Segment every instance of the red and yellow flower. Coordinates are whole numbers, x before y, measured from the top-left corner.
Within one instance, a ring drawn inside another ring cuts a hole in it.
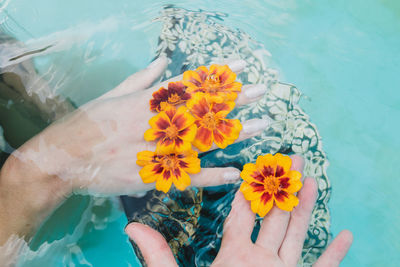
[[[290,170],[292,162],[290,157],[278,153],[274,155],[269,154],[258,157],[255,164],[249,163],[244,165],[241,175],[243,182],[240,189],[246,199],[251,201],[251,208],[253,212],[258,214],[260,217],[264,217],[270,210],[275,202],[279,209],[287,211],[292,211],[293,207],[297,206],[299,201],[297,197],[294,194],[302,188],[301,177],[301,173],[294,170]]]
[[[203,92],[209,94],[211,97],[212,101],[219,103],[226,101],[231,101],[235,100],[237,96],[237,92],[241,91],[242,84],[236,81],[236,75],[227,65],[221,66],[222,65],[212,64],[209,70],[204,66],[198,67],[195,71],[189,70],[184,72],[183,77],[183,84],[187,86],[186,92],[190,93]]]
[[[166,110],[159,113],[148,121],[151,127],[144,134],[145,141],[151,141],[158,140],[156,151],[162,153],[169,151],[179,152],[189,150],[191,149],[191,144],[196,136],[197,128],[195,124],[195,118],[190,114],[188,109],[184,106],[182,106],[177,109],[173,106],[169,106]]]
[[[172,183],[180,190],[186,190],[184,189],[192,183],[188,174],[188,173],[193,174],[200,172],[200,159],[198,159],[198,153],[192,150],[179,153],[175,152],[159,153],[148,151],[142,151],[137,154],[137,164],[143,167],[139,173],[144,183],[151,183],[156,182],[156,189],[165,193],[167,193],[171,187]]]
[[[191,96],[193,97],[187,102],[187,106],[194,116],[196,120],[195,122],[197,126],[197,133],[193,143],[193,145],[203,152],[209,150],[214,142],[219,147],[223,149],[234,142],[239,136],[240,131],[242,130],[242,126],[239,120],[235,119],[227,119],[226,116],[233,110],[235,103],[231,101],[222,103],[214,103],[207,94],[201,93],[197,93]]]
[[[169,106],[176,106],[190,99],[190,94],[186,92],[186,86],[181,82],[169,82],[168,85],[168,90],[162,87],[157,91],[152,94],[153,98],[150,101],[150,110],[159,112],[165,110]]]

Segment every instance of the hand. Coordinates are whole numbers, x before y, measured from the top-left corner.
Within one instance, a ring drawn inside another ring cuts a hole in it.
[[[41,134],[32,140],[15,154],[20,160],[31,162],[43,172],[59,177],[64,181],[70,181],[73,192],[107,195],[115,195],[140,193],[154,188],[154,184],[144,184],[138,174],[141,168],[136,163],[136,156],[138,152],[146,150],[155,151],[155,142],[145,142],[143,134],[149,127],[148,121],[156,114],[149,110],[149,101],[152,97],[152,93],[169,82],[181,79],[177,77],[147,89],[162,73],[166,66],[166,58],[160,58],[148,68],[130,77],[115,89],[82,107],[69,117],[52,125]],[[191,175],[192,186],[212,186],[234,181],[239,178],[239,172],[234,168],[203,168],[199,174]],[[264,129],[260,126],[265,125],[262,120],[244,122],[244,129],[236,142],[240,141],[260,133]],[[239,104],[244,104],[253,100],[246,97],[252,88],[246,85],[243,92],[237,100]]]
[[[256,242],[252,243],[250,237],[253,230],[256,215],[251,211],[249,202],[245,200],[242,193],[238,191],[232,204],[232,209],[224,225],[224,232],[220,250],[212,266],[295,266],[299,260],[306,235],[311,213],[317,196],[317,188],[315,180],[307,177],[304,182],[304,186],[299,192],[299,205],[290,213],[281,210],[274,206],[264,219]],[[177,266],[175,259],[167,243],[161,234],[147,226],[137,223],[131,223],[126,227],[126,231],[129,236],[138,246],[148,266]],[[352,233],[345,230],[340,233],[316,262],[314,266],[337,267],[346,254],[352,242]],[[294,169],[302,170],[302,160],[298,157],[292,157]]]
[[[113,90],[81,107],[71,114],[57,121],[26,143],[11,155],[1,170],[0,176],[0,222],[13,224],[0,230],[0,245],[3,236],[8,236],[6,229],[12,229],[8,233],[18,233],[22,235],[32,234],[34,230],[48,214],[72,193],[80,193],[107,196],[140,193],[154,188],[154,184],[144,184],[138,173],[141,168],[136,163],[136,156],[138,152],[146,150],[155,151],[155,142],[145,142],[143,135],[149,127],[148,120],[156,114],[149,110],[149,101],[152,97],[152,93],[162,86],[167,86],[168,82],[180,80],[180,76],[154,86],[150,86],[164,71],[167,65],[167,58],[161,57],[144,70],[132,75]],[[191,176],[192,186],[212,186],[236,181],[239,177],[239,171],[234,168],[203,168],[200,173]],[[237,100],[237,104],[246,104],[262,96],[264,92],[260,86],[245,85]],[[244,129],[236,142],[261,133],[266,124],[259,120],[246,122],[242,122]],[[239,61],[230,66],[236,73],[244,66]],[[15,202],[15,196],[24,196],[23,202]],[[6,219],[11,216],[17,220],[11,222]],[[30,222],[27,229],[26,221]]]

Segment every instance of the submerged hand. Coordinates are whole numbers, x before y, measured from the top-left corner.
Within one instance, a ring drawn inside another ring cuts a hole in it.
[[[141,167],[136,164],[138,152],[146,150],[155,151],[155,142],[145,142],[143,134],[149,127],[148,121],[156,114],[149,109],[149,102],[153,93],[161,87],[166,87],[168,82],[181,80],[182,77],[176,77],[155,86],[151,86],[163,73],[167,65],[167,59],[163,57],[155,61],[147,68],[132,75],[113,90],[81,107],[69,115],[57,121],[15,151],[6,162],[0,172],[0,223],[4,226],[0,232],[0,243],[12,233],[29,236],[54,209],[72,193],[80,193],[107,196],[139,193],[154,189],[155,183],[144,184],[139,174]],[[200,173],[191,175],[191,185],[202,187],[235,182],[239,177],[239,171],[234,168],[203,168]],[[237,105],[251,102],[262,96],[265,91],[260,90],[260,86],[245,85],[237,100]],[[242,140],[262,132],[265,123],[252,121],[247,128],[244,121],[244,128],[237,141]],[[232,67],[233,71],[239,71],[244,66],[236,63],[236,68]],[[23,201],[15,202],[16,196],[24,196]],[[9,222],[9,217],[18,218]]]
[[[19,160],[30,163],[41,171],[59,178],[71,187],[74,192],[102,195],[117,195],[137,193],[147,191],[154,188],[154,183],[144,184],[138,173],[143,168],[136,164],[138,152],[146,150],[155,151],[155,142],[146,142],[143,137],[144,132],[149,128],[149,120],[156,114],[149,109],[149,101],[152,97],[152,93],[162,86],[166,87],[168,82],[181,80],[177,77],[152,87],[151,85],[163,72],[167,63],[166,58],[160,58],[148,68],[133,75],[116,88],[99,98],[83,106],[66,118],[53,124],[42,133],[30,141],[14,154]],[[239,172],[234,168],[203,168],[200,173],[191,175],[192,186],[212,186],[236,181],[239,177]],[[251,121],[249,127],[244,123],[244,128],[236,142],[260,133],[266,125],[260,119],[261,123]],[[253,100],[245,96],[253,94],[246,94],[252,87],[244,86],[245,93],[239,95],[238,104],[244,104]]]
[[[316,200],[317,188],[315,180],[308,177],[298,195],[299,205],[290,213],[286,212],[274,207],[264,219],[256,242],[254,244],[250,239],[255,220],[255,214],[251,211],[249,202],[245,200],[243,194],[238,191],[232,204],[232,209],[224,225],[224,232],[221,247],[213,265],[214,266],[296,266],[300,257],[306,235],[311,213]],[[136,223],[132,223],[127,226],[126,231],[129,236],[139,247],[148,266],[177,266],[175,259],[167,243],[161,234],[147,226]],[[346,230],[338,235],[316,262],[314,266],[337,267],[346,254],[352,242],[352,233]]]

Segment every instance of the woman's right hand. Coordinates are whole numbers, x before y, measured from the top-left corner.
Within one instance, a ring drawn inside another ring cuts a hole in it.
[[[257,240],[254,244],[250,239],[253,229],[256,215],[251,211],[250,204],[244,197],[242,192],[238,191],[232,204],[232,209],[225,222],[221,246],[212,266],[247,267],[269,266],[280,267],[287,267],[296,266],[301,254],[309,223],[310,218],[315,202],[317,194],[317,186],[315,180],[308,177],[298,195],[299,205],[290,213],[273,207],[263,220]],[[148,226],[137,223],[130,223],[125,230],[128,235],[138,246],[146,262],[149,267],[163,266],[170,267],[178,266],[170,248],[161,234]],[[344,230],[337,236],[315,263],[314,267],[337,267],[345,256],[351,245],[353,238],[351,232]]]

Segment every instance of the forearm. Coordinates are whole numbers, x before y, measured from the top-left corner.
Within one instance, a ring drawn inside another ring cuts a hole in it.
[[[0,245],[4,243],[13,234],[23,237],[27,239],[32,236],[40,225],[44,220],[71,192],[71,186],[66,182],[62,180],[58,177],[50,174],[37,167],[35,163],[30,160],[25,159],[23,160],[15,155],[19,155],[28,148],[25,144],[17,154],[13,154],[9,157],[0,171],[0,226]]]

